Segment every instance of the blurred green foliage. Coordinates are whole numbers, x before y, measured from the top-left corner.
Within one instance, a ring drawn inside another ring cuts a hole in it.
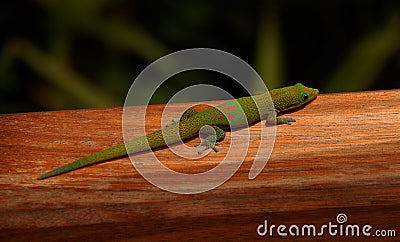
[[[400,0],[347,0],[313,1],[309,0],[229,1],[135,1],[83,0],[79,1],[57,0],[45,0],[27,1],[2,1],[0,9],[0,25],[2,32],[0,39],[0,87],[1,113],[80,108],[122,106],[127,92],[134,78],[149,64],[165,54],[188,48],[207,47],[227,51],[243,59],[255,67],[270,89],[299,82],[319,89],[323,92],[337,92],[380,89],[400,88]],[[195,71],[177,75],[159,88],[151,103],[162,103],[168,101],[169,97],[182,88],[195,83],[207,83],[217,85],[238,97],[246,94],[241,88],[228,78],[215,73]]]

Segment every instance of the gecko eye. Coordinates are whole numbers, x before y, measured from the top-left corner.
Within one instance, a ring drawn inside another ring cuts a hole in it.
[[[305,100],[309,97],[309,94],[308,93],[304,93],[302,97],[304,101]]]

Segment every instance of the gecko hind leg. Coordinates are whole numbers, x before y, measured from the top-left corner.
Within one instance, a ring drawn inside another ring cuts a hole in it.
[[[191,108],[188,109],[184,112],[180,118],[180,119],[181,120],[177,121],[173,119],[172,118],[172,122],[171,124],[167,124],[166,127],[168,127],[175,124],[180,122],[181,121],[190,117],[198,113],[200,111],[197,111]]]
[[[223,130],[217,126],[204,126],[200,131],[200,138],[206,137],[204,139],[204,140],[199,143],[195,145],[195,147],[204,146],[204,148],[201,148],[198,152],[199,155],[203,154],[206,150],[211,149],[213,149],[216,153],[219,152],[218,148],[214,147],[219,145],[221,143],[217,141],[222,141],[225,137],[225,131]]]

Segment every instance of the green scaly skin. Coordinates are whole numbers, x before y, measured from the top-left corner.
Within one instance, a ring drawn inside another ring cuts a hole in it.
[[[270,93],[275,109],[276,110],[268,110],[267,105],[268,95],[264,94],[241,98],[234,100],[228,101],[217,108],[212,107],[201,112],[189,109],[184,113],[179,121],[165,128],[131,140],[129,141],[98,152],[65,165],[42,175],[37,179],[44,179],[71,171],[100,162],[127,155],[127,149],[132,154],[149,150],[152,148],[157,148],[176,143],[181,140],[188,139],[198,135],[199,131],[203,126],[208,125],[212,127],[205,130],[206,136],[204,142],[197,144],[205,147],[199,151],[199,155],[207,149],[212,149],[217,152],[218,150],[215,146],[217,142],[224,139],[225,135],[224,129],[246,127],[254,123],[259,122],[264,116],[267,120],[267,124],[271,125],[271,121],[276,118],[276,124],[291,124],[296,120],[289,117],[276,117],[280,113],[303,106],[316,98],[319,93],[317,89],[309,88],[299,83],[292,86],[271,90]]]

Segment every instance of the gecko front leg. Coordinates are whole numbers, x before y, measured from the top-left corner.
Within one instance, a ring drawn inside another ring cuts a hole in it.
[[[277,112],[275,112],[275,120],[274,121],[274,117],[268,116],[265,125],[267,126],[271,126],[275,125],[286,124],[290,125],[297,121],[294,118],[290,117],[276,117],[277,116]]]

